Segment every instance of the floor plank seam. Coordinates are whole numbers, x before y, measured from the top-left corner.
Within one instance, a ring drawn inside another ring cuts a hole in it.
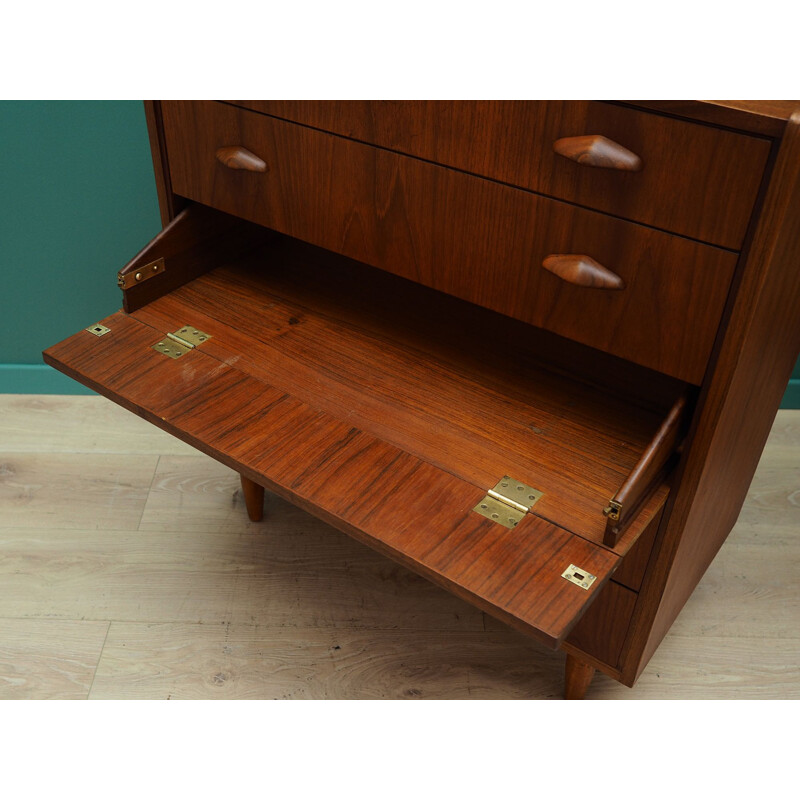
[[[142,521],[144,518],[145,513],[155,481],[157,476],[162,455],[158,454],[151,479],[140,514],[135,530],[139,532]]]
[[[108,620],[106,631],[92,676],[92,679],[85,699],[90,699],[93,687],[106,645],[112,622]]]
[[[2,656],[18,697],[119,698],[420,697],[499,698],[556,697],[564,652],[551,652],[482,611],[460,606],[453,612],[447,592],[418,583],[416,576],[343,534],[277,500],[265,525],[249,525],[240,505],[229,503],[238,475],[202,452],[135,452],[138,418],[101,420],[91,410],[109,402],[99,396],[44,424],[38,404],[25,419],[14,399],[0,396],[0,438],[12,437],[0,460],[38,458],[35,483],[43,486],[35,507],[20,510],[15,487],[6,482],[8,506],[24,526],[0,523]],[[597,699],[692,698],[800,698],[797,670],[800,642],[793,568],[798,565],[796,452],[800,441],[800,412],[780,411],[739,523],[633,691],[599,675],[593,688]],[[91,442],[107,436],[127,437],[132,449],[87,450],[77,442],[88,420]],[[129,455],[140,458],[136,469],[109,480],[107,465]],[[118,521],[104,514],[125,483]],[[65,469],[75,477],[68,490],[56,491]],[[14,444],[40,441],[42,449],[21,450]],[[703,609],[725,599],[710,618]],[[219,603],[207,599],[210,592],[222,592]],[[396,607],[401,591],[410,603]],[[75,440],[77,448],[53,447]],[[15,416],[2,414],[10,402]],[[198,473],[185,480],[184,468]],[[163,513],[167,527],[156,525]]]

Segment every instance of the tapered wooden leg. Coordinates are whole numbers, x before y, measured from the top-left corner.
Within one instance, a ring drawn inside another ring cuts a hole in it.
[[[580,700],[584,698],[590,684],[595,673],[595,668],[568,654],[566,658],[565,677],[565,699],[570,700]]]
[[[241,475],[241,482],[245,503],[250,521],[261,521],[263,514],[263,508],[265,489],[243,475]]]

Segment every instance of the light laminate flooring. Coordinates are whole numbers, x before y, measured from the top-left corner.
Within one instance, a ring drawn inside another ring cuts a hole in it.
[[[562,691],[564,654],[547,651],[479,611],[269,493],[263,523],[247,520],[237,474],[98,396],[0,395],[0,699],[77,698],[161,699],[378,698],[559,698]],[[589,690],[588,698],[638,699],[667,698],[800,698],[800,475],[800,411],[780,411],[737,525],[636,686],[631,690],[598,673]]]

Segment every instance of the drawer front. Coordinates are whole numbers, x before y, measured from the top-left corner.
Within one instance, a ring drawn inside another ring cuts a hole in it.
[[[223,104],[208,102],[167,102],[162,107],[173,189],[176,193],[407,278],[689,382],[701,382],[736,262],[735,254],[425,162]],[[559,263],[550,271],[542,266],[549,255],[586,255],[618,276],[624,288],[573,285]],[[242,155],[234,148],[244,148],[256,157]],[[242,159],[261,171],[249,171]]]
[[[663,513],[663,509],[651,521],[625,556],[620,566],[614,574],[614,581],[636,592],[640,590],[651,555]]]
[[[636,603],[638,594],[610,580],[595,601],[575,627],[567,640],[568,644],[612,667],[617,667]]]
[[[734,249],[740,249],[770,148],[768,140],[601,102],[564,101],[240,101],[250,108],[519,186],[676,233]],[[638,172],[588,165],[586,161],[608,154],[608,144],[593,141],[594,151],[586,152],[587,143],[575,137],[602,136],[636,155],[642,161]],[[578,162],[554,151],[556,141],[573,139],[559,147],[582,160]]]

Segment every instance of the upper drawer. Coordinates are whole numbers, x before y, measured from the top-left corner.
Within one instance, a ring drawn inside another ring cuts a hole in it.
[[[164,102],[163,115],[172,186],[176,193],[621,357],[693,383],[701,382],[737,259],[733,253],[432,164],[219,103],[203,102]],[[588,257],[618,276],[622,288],[598,288],[590,268],[561,258],[548,270],[542,264],[551,255]],[[244,148],[266,163],[245,164],[234,149]],[[587,277],[589,285],[572,284]]]
[[[600,102],[565,101],[235,101],[253,109],[529,189],[680,234],[733,249],[740,249],[770,147],[767,140]],[[554,152],[554,143],[562,138],[602,136],[636,155],[641,163],[639,172],[587,165],[586,140],[569,142],[564,149],[580,156],[582,164]]]

